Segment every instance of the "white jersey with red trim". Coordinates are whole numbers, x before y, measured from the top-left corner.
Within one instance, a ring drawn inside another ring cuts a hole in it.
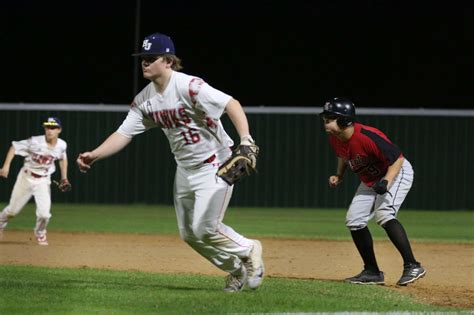
[[[12,144],[15,150],[15,154],[25,157],[24,162],[24,168],[38,175],[45,176],[50,175],[56,171],[55,162],[57,160],[67,159],[66,151],[67,145],[65,141],[58,138],[56,145],[52,148],[49,147],[44,135],[39,136],[33,136],[28,139],[19,141],[12,141]]]
[[[163,130],[169,141],[171,149],[179,166],[186,167],[196,166],[221,150],[227,149],[233,145],[233,141],[225,131],[220,120],[227,104],[233,97],[214,88],[199,78],[179,72],[173,71],[168,85],[162,94],[157,92],[155,84],[151,82],[140,92],[136,95],[126,118],[116,132],[128,137],[132,137],[154,127],[159,127]]]

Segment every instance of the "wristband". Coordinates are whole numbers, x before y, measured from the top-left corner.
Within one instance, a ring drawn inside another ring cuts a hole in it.
[[[240,144],[243,145],[247,145],[247,146],[255,144],[255,142],[251,136],[252,135],[244,135],[246,136],[242,136],[240,140]]]

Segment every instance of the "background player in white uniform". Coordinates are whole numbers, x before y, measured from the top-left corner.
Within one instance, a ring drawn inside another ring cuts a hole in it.
[[[181,238],[200,254],[220,269],[228,273],[225,292],[240,292],[245,284],[254,289],[261,285],[264,271],[261,242],[244,237],[222,222],[226,210],[231,197],[233,188],[216,175],[219,166],[230,157],[233,142],[223,128],[220,118],[224,111],[228,114],[240,137],[242,146],[255,143],[250,135],[246,116],[239,102],[228,95],[214,88],[199,78],[178,72],[181,68],[181,61],[175,54],[174,44],[168,36],[158,33],[146,36],[143,42],[142,51],[134,56],[141,56],[143,76],[151,82],[140,92],[136,95],[126,118],[120,127],[92,152],[81,153],[77,159],[78,166],[82,172],[88,171],[93,163],[118,152],[131,142],[132,137],[155,127],[160,127],[168,139],[177,164],[174,188],[174,200],[178,226]]]
[[[60,119],[51,116],[43,125],[45,131],[45,135],[34,136],[28,139],[20,141],[13,141],[11,146],[6,156],[3,166],[0,170],[0,177],[8,178],[11,162],[16,154],[24,157],[24,164],[18,174],[11,196],[9,203],[0,214],[0,233],[1,235],[9,220],[18,214],[30,199],[33,195],[36,205],[36,224],[34,230],[35,235],[39,245],[48,245],[46,234],[46,228],[51,216],[51,193],[50,188],[51,180],[50,176],[55,172],[55,161],[59,159],[59,165],[61,174],[62,182],[67,181],[67,170],[68,164],[66,152],[67,146],[66,142],[58,137],[62,130]]]

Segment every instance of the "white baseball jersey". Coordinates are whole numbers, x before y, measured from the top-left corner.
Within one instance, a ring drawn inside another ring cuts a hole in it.
[[[226,105],[232,97],[212,87],[200,78],[173,71],[169,83],[162,95],[158,93],[153,82],[149,83],[142,91],[138,93],[133,102],[126,118],[116,132],[128,137],[132,137],[154,127],[161,127],[169,141],[171,149],[179,166],[187,168],[196,166],[223,149],[227,149],[232,146],[233,142],[223,128],[220,118],[224,111]]]
[[[24,162],[24,168],[36,174],[44,176],[49,175],[55,172],[55,161],[58,160],[67,159],[66,151],[67,145],[65,141],[58,138],[56,145],[52,148],[49,147],[44,135],[34,136],[28,139],[19,141],[12,141],[12,144],[15,150],[15,154],[25,157]]]

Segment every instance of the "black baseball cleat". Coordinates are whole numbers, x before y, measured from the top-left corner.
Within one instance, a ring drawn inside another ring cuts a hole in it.
[[[412,283],[417,280],[425,276],[426,272],[426,270],[418,263],[410,263],[405,265],[404,264],[404,269],[401,278],[398,280],[397,285],[401,286],[405,286],[410,283]]]
[[[360,284],[379,285],[383,285],[385,284],[384,279],[384,273],[381,271],[377,271],[379,272],[364,269],[361,273],[353,277],[347,278],[346,277],[345,282],[356,284]]]

